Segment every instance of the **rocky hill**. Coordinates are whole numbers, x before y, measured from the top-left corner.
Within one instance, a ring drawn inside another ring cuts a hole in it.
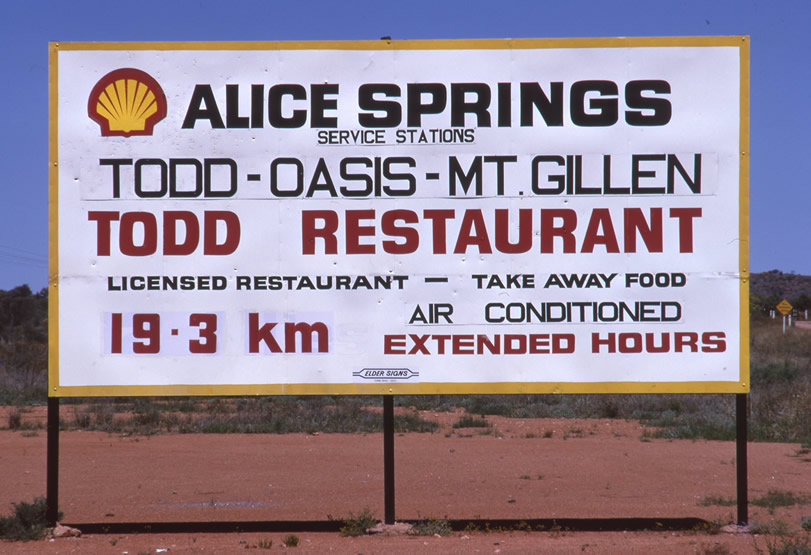
[[[756,294],[765,297],[777,297],[791,301],[798,299],[802,296],[811,297],[811,276],[802,275],[791,273],[784,273],[778,270],[772,270],[765,272],[751,274],[750,293]]]

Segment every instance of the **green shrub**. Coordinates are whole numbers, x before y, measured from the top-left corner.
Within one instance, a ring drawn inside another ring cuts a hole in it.
[[[452,535],[453,531],[449,521],[445,519],[429,519],[427,520],[421,520],[414,524],[414,525],[409,532],[410,535],[423,536],[432,536],[436,535],[443,536],[447,536]]]
[[[284,537],[282,541],[286,547],[296,547],[299,545],[300,539],[297,535],[291,534]]]
[[[767,493],[760,497],[753,499],[750,503],[753,505],[767,508],[771,514],[776,508],[808,503],[810,499],[804,496],[795,494],[790,491],[770,489]]]
[[[429,421],[422,418],[419,414],[413,413],[394,414],[394,430],[399,433],[414,432],[424,433],[427,432],[429,433],[437,430],[439,426],[436,422]]]
[[[715,496],[706,496],[697,503],[701,506],[733,506],[737,504],[737,500],[731,497]]]
[[[811,540],[807,537],[802,538],[781,538],[780,542],[773,542],[768,538],[765,539],[767,552],[771,555],[811,555]],[[760,554],[764,552],[755,545],[756,552]]]
[[[380,432],[383,428],[382,417],[379,411],[369,410],[372,400],[364,397],[319,396],[307,397],[281,397],[222,398],[198,399],[188,402],[181,402],[175,399],[145,397],[132,399],[89,399],[80,407],[73,408],[73,417],[62,422],[64,428],[144,435],[159,433],[363,433]],[[433,432],[439,426],[415,413],[395,414],[394,425],[397,432]],[[192,409],[192,403],[196,403],[197,409]]]
[[[791,534],[791,529],[788,523],[782,520],[771,520],[773,521],[765,522],[755,521],[750,524],[750,532],[754,534],[781,536],[787,536]]]
[[[453,424],[453,428],[459,429],[460,428],[486,428],[490,426],[490,425],[484,417],[477,417],[466,415],[461,417],[458,421]]]
[[[11,430],[19,430],[22,426],[22,412],[18,409],[14,409],[9,412],[8,417],[8,428]]]
[[[377,520],[376,520],[368,507],[366,507],[357,517],[351,512],[349,517],[343,520],[344,525],[340,528],[339,532],[342,537],[355,537],[365,535],[368,529],[373,527],[377,524]]]
[[[47,517],[47,503],[45,498],[36,498],[33,503],[21,502],[12,504],[14,508],[14,515],[0,518],[0,538],[16,541],[26,541],[39,539],[43,536],[49,524]],[[58,512],[57,520],[62,518],[62,513]]]

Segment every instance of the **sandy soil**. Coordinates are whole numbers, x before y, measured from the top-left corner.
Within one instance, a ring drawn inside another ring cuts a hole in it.
[[[701,505],[706,497],[735,498],[735,443],[728,442],[647,440],[639,423],[610,420],[523,420],[489,417],[490,429],[451,429],[459,414],[428,414],[442,424],[439,433],[398,435],[395,439],[396,519],[694,517],[725,524],[736,520],[736,506]],[[60,505],[65,521],[81,529],[82,523],[323,520],[358,515],[366,506],[380,519],[383,515],[383,435],[173,435],[126,437],[93,432],[61,433]],[[348,553],[751,553],[786,540],[780,537],[743,534],[680,532],[502,532],[478,530],[441,537],[408,536],[343,538],[334,533],[297,532],[299,547],[283,547],[285,533],[97,534],[24,543],[0,543],[0,553],[132,553],[231,553],[273,544],[270,550]],[[8,514],[11,503],[45,495],[46,432],[0,431],[0,512]],[[776,489],[811,496],[811,455],[801,452],[799,444],[749,444],[749,500]],[[750,523],[788,527],[794,535],[790,541],[810,541],[800,526],[801,517],[811,515],[811,504],[774,509],[750,507]]]

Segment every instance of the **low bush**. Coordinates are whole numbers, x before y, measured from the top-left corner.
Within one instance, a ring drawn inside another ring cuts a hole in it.
[[[291,548],[299,546],[300,539],[297,535],[293,534],[289,534],[282,539],[283,543],[286,547]]]
[[[784,507],[808,503],[811,501],[807,496],[796,494],[790,491],[770,489],[767,493],[760,497],[750,501],[752,505],[763,507],[768,509],[771,514],[776,507]]]
[[[377,523],[377,521],[367,506],[357,517],[351,512],[349,517],[343,520],[343,525],[340,529],[339,532],[342,537],[355,537],[365,535],[368,529],[374,527]]]
[[[142,397],[134,399],[93,399],[83,405],[75,407],[72,417],[63,421],[62,427],[66,429],[94,430],[137,435],[147,435],[157,433],[362,433],[382,432],[383,426],[381,413],[371,406],[368,397],[314,396],[310,397],[265,397],[196,399],[196,408],[193,401],[181,403],[174,399]],[[438,424],[426,420],[415,413],[395,414],[394,423],[396,432],[434,432]]]
[[[442,536],[447,536],[452,535],[453,531],[449,521],[445,519],[430,519],[426,520],[420,520],[416,522],[409,532],[410,535],[423,536],[433,536],[437,535]]]
[[[457,429],[462,428],[486,428],[490,426],[490,425],[484,417],[477,417],[465,415],[455,422],[452,427]]]
[[[13,515],[0,518],[0,538],[16,541],[26,541],[40,539],[44,535],[49,524],[47,517],[47,503],[45,498],[36,498],[33,503],[21,502],[12,504],[14,509]],[[57,519],[62,519],[62,512],[57,514]]]
[[[796,538],[782,538],[778,541],[773,541],[768,538],[765,539],[766,551],[764,551],[755,544],[755,549],[758,554],[768,553],[770,555],[811,555],[811,540],[807,537],[800,537]]]
[[[789,524],[782,520],[773,520],[767,522],[755,521],[750,524],[750,532],[753,534],[779,536],[789,536],[791,533],[791,528]]]

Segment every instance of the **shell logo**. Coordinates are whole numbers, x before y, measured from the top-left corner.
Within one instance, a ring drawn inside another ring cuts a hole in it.
[[[141,70],[130,68],[122,68],[110,72],[99,80],[91,91],[88,102],[88,116],[101,126],[101,136],[121,136],[125,137],[151,135],[155,124],[165,118],[167,111],[167,104],[163,90],[155,79]]]

